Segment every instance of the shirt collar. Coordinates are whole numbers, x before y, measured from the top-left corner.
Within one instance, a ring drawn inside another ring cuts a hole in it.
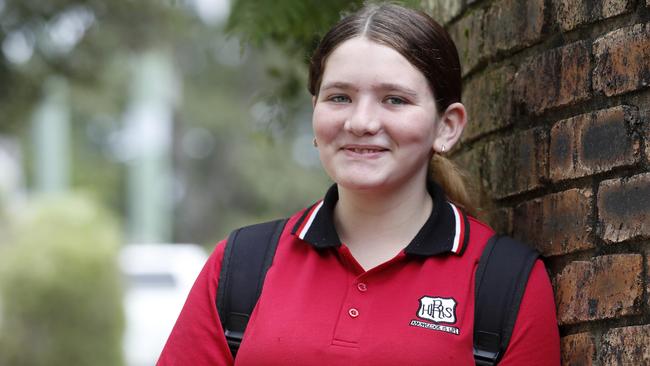
[[[410,243],[404,249],[405,253],[420,256],[430,256],[448,253],[462,254],[469,238],[469,225],[466,215],[455,205],[447,200],[441,187],[434,183],[430,183],[428,189],[433,199],[433,207],[430,216]],[[341,242],[334,225],[334,208],[338,200],[338,192],[337,185],[335,184],[328,189],[324,199],[307,208],[293,228],[292,233],[308,243],[319,249],[341,246]]]

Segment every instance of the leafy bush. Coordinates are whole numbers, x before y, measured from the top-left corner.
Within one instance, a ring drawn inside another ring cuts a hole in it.
[[[122,305],[122,294],[117,259],[120,240],[119,231],[113,220],[88,197],[79,194],[55,198],[40,198],[29,204],[17,215],[11,218],[8,231],[0,244],[0,365],[23,366],[64,366],[75,365],[114,366],[123,364],[121,342],[124,323]]]

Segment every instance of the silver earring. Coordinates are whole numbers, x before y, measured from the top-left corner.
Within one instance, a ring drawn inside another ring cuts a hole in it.
[[[314,137],[313,141],[313,145],[314,147],[318,147],[318,144],[316,138]]]
[[[441,152],[444,153],[446,152],[446,147],[447,146],[443,145],[442,146]]]

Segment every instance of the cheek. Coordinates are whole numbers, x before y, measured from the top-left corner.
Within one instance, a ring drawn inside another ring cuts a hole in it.
[[[393,126],[391,133],[394,140],[403,145],[420,145],[424,148],[428,148],[432,146],[434,141],[435,133],[433,122],[428,120],[416,119],[406,119],[407,123],[403,123]]]
[[[321,108],[317,105],[314,109],[312,120],[312,126],[315,136],[320,143],[325,143],[334,139],[340,130],[339,124],[335,114],[325,108]]]

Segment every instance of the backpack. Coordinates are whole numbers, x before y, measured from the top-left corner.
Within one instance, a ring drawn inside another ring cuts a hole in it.
[[[473,351],[476,365],[483,366],[496,365],[507,349],[530,272],[539,255],[537,251],[509,237],[493,235],[489,240],[481,256],[475,276],[475,315]],[[282,219],[236,229],[229,235],[225,249],[216,298],[216,306],[231,353],[235,357],[251,314],[260,295],[267,270],[271,265],[279,240],[287,219]]]

